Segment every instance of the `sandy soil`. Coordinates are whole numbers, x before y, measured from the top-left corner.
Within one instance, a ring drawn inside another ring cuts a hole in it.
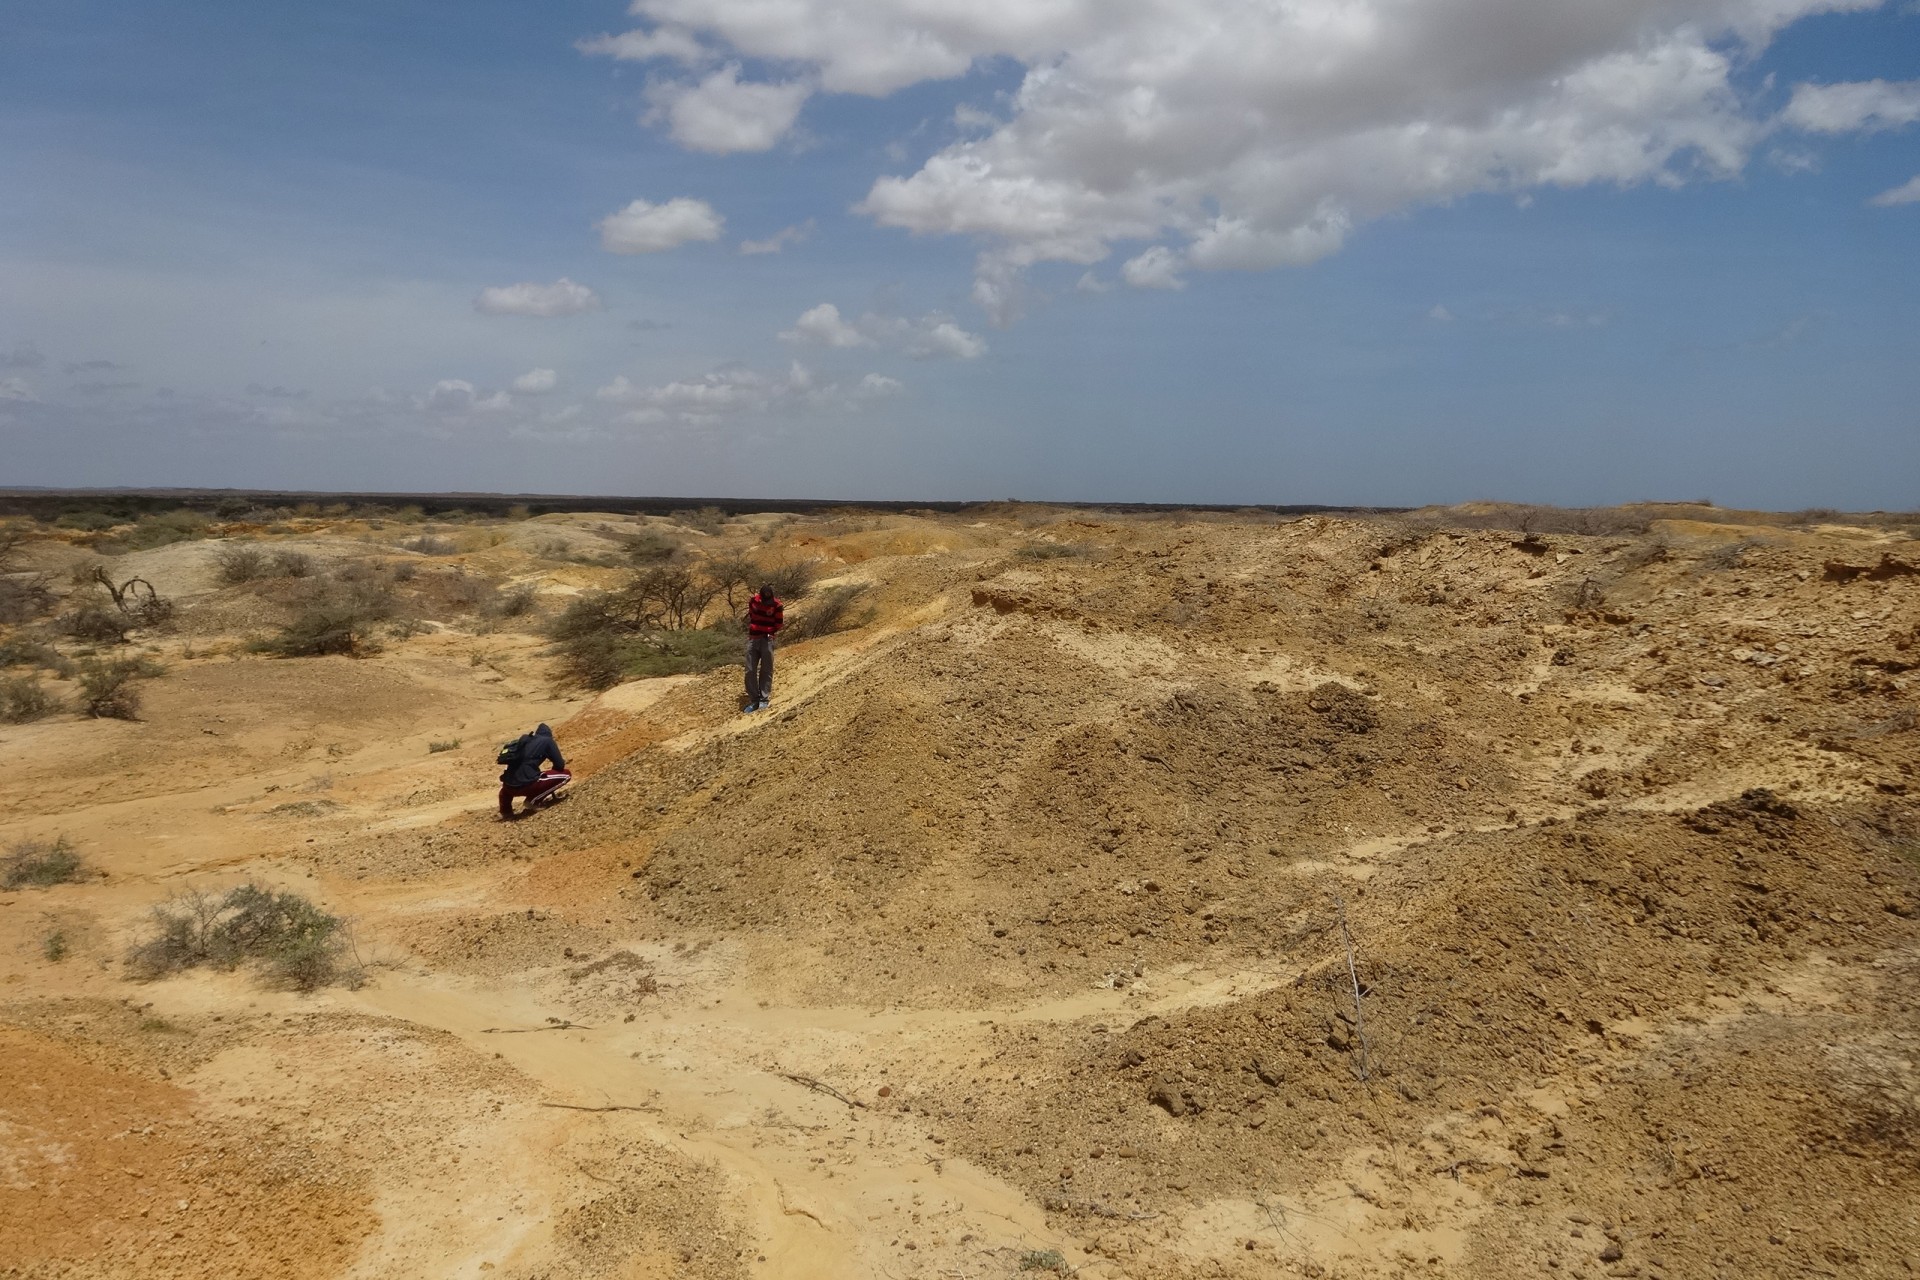
[[[620,535],[643,527],[706,550],[816,557],[876,603],[866,626],[783,648],[773,711],[738,715],[738,669],[626,684],[593,698],[559,687],[532,624],[491,625],[452,609],[367,658],[268,659],[243,641],[286,615],[272,589],[222,586],[206,541],[120,556],[182,605],[175,629],[134,638],[164,663],[137,723],[58,716],[0,728],[0,844],[67,837],[87,862],[76,883],[0,892],[0,1275],[814,1277],[1702,1276],[1908,1276],[1920,1251],[1920,714],[1920,544],[1892,527],[1666,519],[1645,532],[1531,536],[1417,520],[1154,518],[1012,508],[975,517],[749,518],[706,527],[601,515],[453,526],[433,558],[406,550],[418,527],[337,520],[228,531],[335,563],[416,561],[440,600],[474,577],[536,586],[548,602],[613,581]],[[169,895],[253,879],[350,917],[367,981],[299,994],[241,968],[138,981],[124,960]],[[492,747],[546,719],[580,775],[566,803],[511,825],[494,820]],[[43,567],[91,563],[70,538],[28,547]]]

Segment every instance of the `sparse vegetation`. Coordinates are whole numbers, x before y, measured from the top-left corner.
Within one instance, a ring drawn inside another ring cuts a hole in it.
[[[80,709],[89,717],[138,720],[142,703],[134,681],[159,675],[162,669],[148,658],[127,658],[106,660],[91,658],[82,660],[77,669],[77,678],[81,688]]]
[[[63,929],[55,928],[47,933],[42,939],[41,950],[44,959],[51,963],[58,963],[66,958],[71,948],[70,941]]]
[[[95,541],[95,548],[108,554],[149,549],[211,536],[213,526],[205,515],[186,507],[140,517],[121,531],[105,535]]]
[[[841,583],[813,595],[789,622],[785,635],[793,640],[804,640],[860,627],[872,620],[874,609],[862,603],[869,590],[865,583]]]
[[[270,562],[266,551],[256,546],[240,543],[221,547],[214,555],[219,580],[230,585],[242,584],[266,576]]]
[[[24,633],[17,632],[0,639],[0,667],[29,666],[65,672],[70,664],[51,645]]]
[[[1025,544],[1018,548],[1015,553],[1018,558],[1040,560],[1083,557],[1087,554],[1086,548],[1078,544],[1050,542],[1035,542]]]
[[[1022,1252],[1019,1258],[1019,1270],[1023,1272],[1036,1271],[1049,1271],[1063,1275],[1068,1274],[1068,1267],[1064,1255],[1058,1250],[1029,1250]]]
[[[429,742],[428,749],[430,754],[444,753],[458,749],[461,744],[461,739],[455,739]]]
[[[217,898],[192,890],[153,908],[154,936],[135,947],[128,957],[129,968],[135,977],[148,981],[202,965],[230,970],[244,964],[258,965],[271,981],[304,992],[337,983],[356,986],[361,976],[345,921],[320,909],[298,895],[247,882]]]
[[[80,879],[83,869],[82,860],[64,835],[51,841],[24,841],[14,845],[6,856],[0,859],[0,888],[11,890],[26,887],[47,887]]]
[[[19,675],[0,680],[0,722],[15,724],[25,723],[44,718],[58,710],[58,702],[34,675]]]
[[[375,650],[377,629],[395,616],[399,605],[391,586],[370,571],[349,574],[343,571],[339,577],[314,579],[297,604],[295,616],[273,637],[256,643],[256,650],[284,657],[339,655],[360,656]]]
[[[402,542],[403,548],[424,556],[442,557],[456,554],[459,549],[457,544],[450,539],[431,534],[423,534]]]
[[[671,561],[679,556],[681,549],[676,541],[654,532],[642,532],[621,537],[622,548],[632,565],[643,567]]]
[[[53,607],[54,597],[44,575],[21,570],[18,553],[25,541],[25,535],[17,528],[0,529],[0,623],[20,623],[38,617]]]

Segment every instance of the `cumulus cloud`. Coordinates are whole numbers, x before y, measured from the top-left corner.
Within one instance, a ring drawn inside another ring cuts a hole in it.
[[[645,118],[650,122],[665,122],[673,139],[687,149],[717,154],[767,151],[789,134],[812,88],[805,82],[774,83],[742,81],[738,64],[728,64],[696,82],[663,81],[650,86],[648,94],[652,107]]]
[[[557,373],[551,368],[535,368],[514,378],[510,384],[513,391],[520,393],[534,395],[544,394],[553,390],[557,384]]]
[[[906,175],[880,177],[859,207],[887,227],[984,239],[974,298],[1002,321],[1019,309],[1025,270],[1042,261],[1091,266],[1125,245],[1137,275],[1164,285],[1185,269],[1257,269],[1308,263],[1339,250],[1356,225],[1411,208],[1475,194],[1597,184],[1678,183],[1739,173],[1774,121],[1733,82],[1734,67],[1763,49],[1782,28],[1810,14],[1873,8],[1882,0],[1619,0],[1587,4],[1510,0],[1123,0],[633,0],[644,25],[636,47],[664,50],[662,32],[682,32],[720,57],[753,59],[785,69],[782,85],[747,85],[733,66],[670,90],[660,117],[681,137],[676,98],[711,86],[719,103],[746,89],[778,92],[742,116],[750,127],[688,128],[682,142],[712,150],[772,146],[812,91],[882,96],[921,82],[959,77],[981,61],[1013,59],[1025,78],[994,118],[969,112],[963,135]],[[1809,129],[1840,118],[1844,102],[1798,94],[1790,112]],[[1888,86],[1859,119],[1880,128],[1906,111],[1899,86]]]
[[[455,379],[445,379],[437,382],[419,404],[422,409],[439,414],[460,414],[472,412],[501,412],[511,407],[511,399],[503,390],[484,395],[479,393],[470,381]]]
[[[689,64],[697,64],[706,60],[709,56],[696,37],[682,27],[662,26],[652,31],[636,30],[615,35],[604,34],[577,42],[575,47],[585,54],[607,56],[626,61],[648,61],[658,59],[670,59]]]
[[[547,318],[577,314],[595,309],[601,305],[595,290],[563,277],[550,284],[527,282],[484,288],[475,300],[475,309],[485,314],[529,316]]]
[[[1179,273],[1183,260],[1164,246],[1156,245],[1124,263],[1121,270],[1122,277],[1128,284],[1139,288],[1180,289],[1186,286]]]
[[[802,242],[811,237],[816,225],[814,218],[802,223],[783,228],[764,240],[742,240],[738,251],[743,255],[759,255],[779,253],[788,245]]]
[[[987,345],[980,337],[963,329],[951,320],[927,317],[908,339],[904,349],[909,356],[921,359],[945,358],[967,360],[978,358],[988,350]]]
[[[825,302],[804,312],[791,328],[778,335],[785,342],[841,348],[886,346],[917,359],[975,359],[989,350],[984,340],[958,325],[950,316],[933,311],[917,319],[866,312],[856,321],[845,320],[835,304]]]
[[[700,427],[752,416],[809,409],[845,409],[900,392],[901,383],[879,374],[869,374],[850,387],[834,382],[822,382],[803,364],[794,360],[785,371],[767,372],[741,366],[727,366],[697,377],[641,386],[620,375],[595,393],[600,401],[626,410],[621,419],[632,426],[675,421]]]
[[[1905,183],[1875,196],[1867,203],[1877,207],[1889,207],[1908,204],[1920,203],[1920,174]]]
[[[635,254],[664,251],[692,242],[711,242],[720,238],[725,220],[705,201],[677,196],[657,205],[639,198],[597,224],[603,248],[617,254]]]
[[[874,340],[842,319],[838,307],[831,303],[822,303],[803,313],[796,321],[793,328],[779,334],[781,340],[798,343],[808,343],[838,348],[846,348],[876,345]]]
[[[1877,79],[1870,81],[1819,85],[1797,84],[1789,103],[1780,116],[1781,122],[1800,131],[1832,134],[1862,131],[1870,132],[1900,127],[1920,120],[1920,81],[1892,82]]]

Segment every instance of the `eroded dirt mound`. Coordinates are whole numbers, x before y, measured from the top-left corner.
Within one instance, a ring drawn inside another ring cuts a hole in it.
[[[169,638],[144,723],[96,724],[68,714],[0,732],[32,794],[10,834],[48,839],[69,823],[88,872],[73,883],[0,893],[9,964],[0,1191],[20,1228],[0,1237],[0,1264],[35,1274],[164,1274],[234,1249],[236,1274],[785,1277],[1077,1274],[1096,1280],[1302,1275],[1904,1275],[1916,1244],[1920,926],[1919,724],[1914,709],[1920,562],[1899,530],[1604,515],[1514,529],[1445,527],[1446,512],[1403,520],[1130,519],[1017,508],[948,518],[602,520],[340,529],[339,555],[419,564],[406,590],[445,615],[367,659],[265,660],[204,634],[291,586],[203,583],[190,637]],[[564,593],[606,582],[634,533],[816,565],[828,584],[862,584],[872,616],[840,634],[783,643],[773,711],[740,716],[737,667],[563,702],[534,634],[505,635],[476,600],[513,583]],[[371,984],[305,996],[206,971],[135,986],[121,961],[166,893],[258,875],[348,918]],[[491,744],[543,719],[555,724],[579,779],[564,804],[512,824],[494,819]]]

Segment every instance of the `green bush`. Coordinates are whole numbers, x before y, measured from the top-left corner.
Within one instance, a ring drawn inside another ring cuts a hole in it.
[[[82,861],[67,839],[62,835],[51,842],[27,841],[16,844],[0,862],[0,888],[11,890],[26,887],[46,887],[79,879],[82,873]]]
[[[41,719],[58,710],[58,702],[41,684],[37,676],[22,675],[0,679],[0,722],[19,724]]]
[[[127,964],[135,977],[149,980],[203,965],[230,970],[244,963],[258,964],[273,982],[306,992],[339,981],[355,986],[360,978],[359,965],[350,962],[351,943],[344,920],[323,911],[295,893],[278,892],[249,881],[217,899],[193,890],[153,908],[154,935],[130,951]]]

